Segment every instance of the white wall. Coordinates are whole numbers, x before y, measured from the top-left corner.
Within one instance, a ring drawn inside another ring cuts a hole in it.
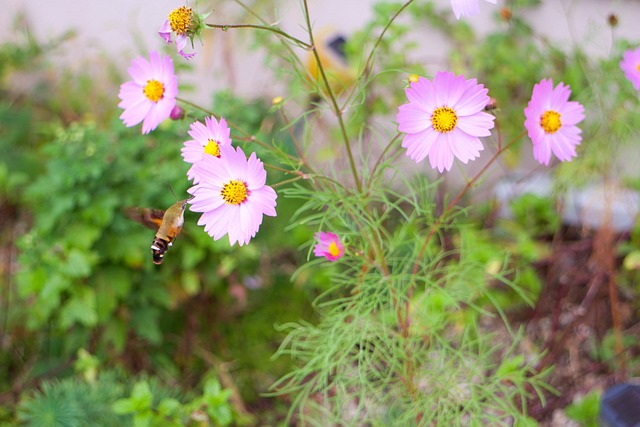
[[[56,55],[56,59],[67,65],[83,67],[94,57],[106,54],[118,63],[120,69],[125,70],[131,58],[150,49],[159,49],[163,45],[156,32],[170,11],[183,3],[175,0],[0,0],[0,40],[10,40],[16,37],[12,30],[12,22],[18,12],[23,12],[39,40],[44,41],[70,29],[76,30],[78,36]],[[527,19],[534,23],[538,31],[568,49],[571,44],[580,44],[593,54],[606,55],[611,47],[612,33],[606,22],[609,13],[617,13],[620,23],[614,34],[619,37],[640,41],[640,0],[543,0],[543,7],[534,11]],[[228,86],[238,94],[250,96],[261,93],[271,96],[277,95],[280,88],[274,87],[267,73],[262,72],[262,55],[246,49],[250,38],[241,30],[227,32],[208,31],[205,36],[205,46],[197,46],[199,53],[193,61],[195,75],[191,82],[197,82],[200,89],[192,98],[199,102],[207,102],[212,90]],[[374,0],[309,0],[316,28],[331,26],[347,34],[361,27],[371,17],[370,10]],[[300,37],[304,37],[299,0],[282,0],[277,10],[262,12],[272,15],[284,29]],[[214,11],[207,22],[224,23],[249,22],[240,9],[233,1],[213,1],[199,0],[200,8],[213,5]],[[481,1],[481,15],[467,20],[480,33],[491,32],[493,23],[490,17],[504,2],[499,0],[497,6]],[[425,57],[432,61],[435,68],[445,67],[446,52],[434,45],[425,46]],[[449,0],[435,0],[438,7],[448,10],[450,6]],[[429,31],[426,25],[419,31]]]

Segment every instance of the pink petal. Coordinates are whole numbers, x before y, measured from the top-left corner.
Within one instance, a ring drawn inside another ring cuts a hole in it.
[[[454,157],[451,149],[448,143],[446,143],[446,140],[442,138],[438,138],[433,145],[432,143],[431,149],[428,155],[430,163],[432,168],[436,168],[442,173],[446,168],[447,172],[452,166]]]
[[[464,117],[459,117],[456,127],[460,130],[471,136],[480,137],[491,136],[490,128],[491,130],[494,126],[495,117],[489,113],[480,112],[474,115]]]
[[[399,124],[398,131],[405,133],[417,133],[422,131],[431,126],[431,121],[430,117],[432,113],[427,111],[419,105],[415,104],[406,104],[400,106],[397,116],[397,120]]]
[[[466,164],[470,160],[477,159],[484,148],[479,139],[475,137],[467,135],[462,132],[454,132],[456,131],[446,134],[448,142],[447,142],[454,156],[459,159],[462,163]]]
[[[165,41],[168,45],[171,41],[171,33],[172,31],[169,20],[166,20],[159,30],[158,33]]]
[[[407,155],[417,163],[423,160],[429,153],[434,142],[437,141],[439,133],[432,129],[425,129],[427,130],[414,134],[407,134],[403,140],[402,147],[407,148]]]

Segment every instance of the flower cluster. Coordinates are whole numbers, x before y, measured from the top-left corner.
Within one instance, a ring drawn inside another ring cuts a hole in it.
[[[242,148],[220,145],[220,157],[205,153],[200,161],[193,163],[194,185],[187,191],[192,195],[190,211],[203,213],[197,224],[204,226],[205,231],[216,240],[228,234],[230,245],[237,243],[241,246],[248,243],[256,234],[262,222],[263,215],[274,216],[277,196],[274,190],[266,184],[266,172],[262,163],[253,152],[248,160]]]
[[[454,157],[465,163],[478,157],[484,147],[479,138],[489,136],[495,117],[484,112],[489,102],[488,91],[474,79],[469,80],[449,72],[438,72],[432,82],[422,77],[414,78],[406,92],[409,103],[400,106],[397,116],[398,130],[406,134],[401,145],[407,149],[407,155],[418,163],[428,156],[432,167],[440,172],[451,169]],[[581,143],[580,130],[576,125],[584,119],[584,107],[577,102],[568,101],[571,90],[561,82],[555,89],[551,80],[543,80],[534,86],[532,97],[524,111],[526,119],[524,124],[533,143],[534,159],[548,166],[552,152],[560,161],[568,161],[577,155],[575,147]]]
[[[230,131],[225,118],[205,117],[205,124],[198,121],[191,124],[188,134],[193,139],[185,141],[181,150],[184,161],[192,165],[186,176],[195,184],[187,191],[192,195],[190,201],[192,211],[202,213],[198,223],[216,240],[228,234],[230,244],[246,245],[257,233],[264,215],[274,216],[277,196],[274,190],[266,184],[266,172],[263,164],[253,152],[248,159],[241,147],[233,148],[231,144]],[[127,127],[142,123],[142,132],[146,134],[155,129],[160,123],[168,118],[179,121],[186,114],[176,103],[178,84],[171,58],[151,50],[148,60],[142,57],[133,60],[128,72],[132,80],[121,85],[119,96],[121,100],[119,107],[125,109],[120,117]],[[183,52],[189,38],[193,44],[193,38],[198,35],[203,27],[203,20],[206,16],[195,14],[191,8],[184,6],[171,12],[168,19],[158,33],[167,43],[171,43],[171,32],[175,33],[178,53],[188,60],[196,54]]]
[[[185,142],[181,151],[184,161],[192,165],[187,174],[188,179],[193,180],[191,210],[203,213],[198,223],[215,239],[228,235],[230,243],[247,244],[258,230],[264,215],[274,216],[277,196],[274,190],[266,184],[266,173],[262,162],[252,153],[248,159],[241,148],[232,146],[229,128],[225,119],[211,116],[191,124],[188,134],[192,139]],[[410,76],[406,94],[408,102],[399,106],[397,115],[398,131],[405,134],[402,143],[408,157],[419,163],[428,157],[431,167],[442,173],[451,169],[456,158],[464,164],[479,157],[484,148],[481,138],[491,136],[495,118],[489,111],[492,102],[484,85],[451,72],[439,71],[431,80],[415,75]],[[577,125],[585,118],[584,107],[576,101],[569,101],[571,89],[561,81],[556,87],[551,79],[544,79],[535,85],[529,102],[524,111],[524,126],[532,142],[534,158],[543,165],[549,165],[553,154],[559,161],[569,161],[577,155],[576,148],[581,142],[581,130]],[[176,103],[178,84],[171,58],[151,50],[148,59],[141,57],[133,60],[128,70],[131,80],[121,85],[119,94],[122,120],[127,127],[142,123],[142,133],[149,133],[167,118],[181,120],[186,113]],[[206,26],[203,21],[206,16],[197,14],[190,8],[183,6],[172,11],[158,33],[169,44],[173,32],[178,53],[186,59],[194,58],[195,53],[184,53],[187,40],[193,41]],[[335,233],[322,232],[316,234],[315,254],[333,261],[343,256],[345,249]],[[640,48],[626,51],[620,64],[626,78],[640,91]],[[479,13],[479,0],[451,0],[452,9],[457,19]]]

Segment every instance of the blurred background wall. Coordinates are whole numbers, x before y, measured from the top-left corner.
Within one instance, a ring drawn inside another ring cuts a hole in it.
[[[58,51],[55,60],[72,67],[84,67],[102,63],[95,58],[110,58],[123,73],[134,55],[145,54],[150,49],[161,49],[163,42],[156,34],[169,12],[184,3],[176,0],[112,0],[108,1],[88,0],[1,0],[0,39],[6,41],[15,37],[13,29],[16,18],[22,16],[40,42],[58,36],[69,30],[75,31],[75,37]],[[560,46],[583,45],[593,55],[608,55],[612,41],[612,32],[607,23],[608,14],[618,15],[619,24],[615,31],[617,37],[640,40],[640,0],[543,0],[543,5],[527,17],[538,31]],[[204,46],[195,45],[199,54],[191,62],[193,73],[189,82],[199,85],[191,98],[198,102],[209,101],[211,91],[227,87],[237,94],[253,97],[263,95],[269,97],[277,95],[281,89],[273,85],[270,74],[262,71],[263,55],[249,48],[252,40],[248,31],[207,31],[204,37]],[[370,17],[375,0],[310,0],[315,29],[331,27],[347,36],[363,26]],[[271,17],[289,32],[304,38],[299,0],[280,1],[277,9],[255,2],[263,17]],[[444,39],[430,30],[426,22],[424,28],[416,28],[416,32],[424,43],[424,57],[430,70],[446,68],[447,45]],[[200,9],[213,6],[214,11],[207,21],[220,24],[251,22],[239,6],[231,1],[200,1]],[[490,17],[506,2],[499,0],[495,6],[481,0],[481,15],[468,19],[468,23],[480,34],[487,34],[496,25]],[[450,0],[432,0],[439,9],[450,9]],[[307,53],[300,50],[301,57]]]

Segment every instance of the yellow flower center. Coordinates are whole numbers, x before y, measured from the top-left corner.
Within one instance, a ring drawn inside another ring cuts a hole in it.
[[[163,84],[157,80],[148,80],[143,90],[144,94],[147,98],[153,102],[158,102],[163,96],[165,90]]]
[[[636,67],[635,67],[638,72],[640,72],[640,61],[637,65],[636,63]]]
[[[329,253],[334,257],[339,256],[341,251],[340,250],[340,249],[335,242],[332,241],[329,246]]]
[[[408,76],[408,80],[411,84],[412,83],[418,82],[419,78],[420,77],[416,74],[411,74]]]
[[[447,133],[452,131],[456,126],[458,117],[457,116],[452,108],[445,106],[435,109],[431,117],[431,121],[434,129],[439,132],[443,133]]]
[[[231,180],[223,186],[221,193],[223,199],[226,203],[230,204],[239,205],[247,199],[248,194],[248,190],[246,185],[243,181],[237,180]]]
[[[549,110],[544,112],[540,118],[540,125],[547,134],[552,134],[559,130],[562,126],[560,118],[561,117],[560,113],[552,110]]]
[[[207,144],[205,147],[204,152],[211,155],[216,157],[220,157],[220,151],[218,142],[214,140],[210,139],[209,139]]]
[[[186,34],[189,29],[191,24],[191,20],[193,13],[192,9],[185,6],[182,6],[172,11],[169,15],[169,19],[170,25],[172,29],[176,34],[181,35]]]

